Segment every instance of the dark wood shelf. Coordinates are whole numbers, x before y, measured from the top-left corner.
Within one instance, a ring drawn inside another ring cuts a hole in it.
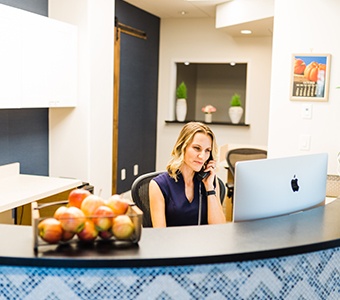
[[[182,122],[175,120],[166,120],[165,123],[170,124],[185,124],[189,122],[194,121],[201,122],[208,125],[223,125],[232,126],[245,127],[249,127],[250,125],[251,124],[240,123],[236,124],[229,122],[218,122],[214,121],[210,123],[207,123],[201,120],[187,120]]]

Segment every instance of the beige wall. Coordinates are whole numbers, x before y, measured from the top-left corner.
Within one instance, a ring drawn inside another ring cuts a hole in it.
[[[112,84],[113,64],[112,60],[114,1],[74,0],[50,0],[49,11],[51,17],[78,25],[79,33],[79,103],[76,109],[50,109],[50,175],[54,176],[77,177],[94,185],[96,193],[102,192],[103,197],[111,193],[112,165]],[[178,60],[188,60],[198,62],[223,62],[236,61],[248,63],[247,109],[246,120],[251,127],[240,127],[212,125],[220,145],[229,144],[267,146],[269,94],[272,38],[233,38],[221,30],[215,29],[215,19],[161,20],[158,118],[157,147],[157,169],[164,169],[169,157],[170,152],[182,125],[166,125],[164,121],[174,119],[174,97],[175,83],[174,62]],[[226,107],[230,100],[226,99]]]
[[[268,146],[270,156],[279,156],[324,151],[330,154],[329,173],[335,173],[337,168],[336,156],[340,148],[340,140],[338,136],[340,104],[340,89],[335,89],[340,83],[339,57],[340,45],[335,31],[340,25],[338,14],[340,10],[340,2],[336,0],[275,0],[274,32],[273,45],[271,38],[255,38],[247,37],[234,39],[221,30],[215,29],[214,19],[193,19],[189,20],[169,19],[161,20],[159,75],[158,130],[157,135],[157,169],[164,169],[181,125],[166,125],[165,120],[174,119],[174,92],[175,84],[174,61],[179,60],[189,60],[199,62],[211,62],[240,61],[249,62],[249,72],[247,94],[247,120],[250,124],[250,128],[212,125],[220,145],[227,144]],[[50,113],[50,161],[51,175],[73,177],[89,181],[95,185],[96,191],[102,190],[103,195],[109,194],[111,189],[112,113],[112,85],[113,63],[112,59],[113,43],[114,0],[49,0],[51,17],[80,25],[80,66],[79,97],[80,103],[77,109],[53,109]],[[332,53],[332,61],[329,98],[327,103],[313,103],[313,117],[310,121],[301,118],[302,103],[289,101],[289,93],[291,62],[291,53]],[[299,137],[306,134],[311,136],[311,151],[299,151]],[[308,13],[300,14],[307,9]]]
[[[336,31],[340,26],[339,12],[340,8],[340,2],[336,0],[302,0],[298,1],[292,0],[276,0],[275,7],[272,76],[269,132],[268,155],[273,157],[324,152],[329,153],[329,174],[337,174],[337,154],[340,150],[340,140],[339,136],[340,122],[340,90],[335,87],[340,85],[340,56],[340,42]],[[331,53],[331,58],[329,102],[307,102],[312,104],[312,119],[303,119],[301,114],[304,102],[298,101],[291,101],[289,97],[291,64],[291,57],[292,53]],[[300,138],[304,135],[311,135],[311,146],[309,151],[300,150]],[[308,13],[300,13],[308,8]],[[299,25],[297,26],[296,19]]]
[[[269,101],[270,90],[272,37],[266,37],[252,38],[248,36],[243,38],[233,38],[221,30],[215,28],[215,20],[211,19],[161,19],[160,50],[159,83],[157,150],[157,160],[156,165],[158,170],[164,169],[182,124],[165,125],[165,120],[174,120],[175,91],[175,73],[174,62],[179,61],[208,62],[225,62],[236,61],[248,63],[247,110],[246,121],[251,127],[240,127],[217,125],[210,125],[216,134],[218,145],[229,144],[261,146],[266,147],[268,135]],[[226,99],[227,107],[230,99]]]
[[[75,177],[94,185],[96,193],[101,193],[105,197],[111,193],[112,167],[112,128],[113,48],[114,0],[49,0],[49,17],[78,25],[79,49],[79,85],[78,89],[79,101],[77,109],[50,109],[50,175],[54,176]],[[215,29],[215,19],[202,19],[182,20],[161,20],[159,75],[158,129],[157,136],[157,169],[164,169],[169,157],[170,152],[182,125],[165,125],[165,120],[174,119],[174,96],[175,84],[174,61],[179,60],[188,60],[198,62],[220,62],[239,61],[248,63],[247,111],[246,120],[251,127],[213,126],[219,144],[238,144],[267,146],[269,96],[272,38],[243,38],[233,39],[221,30]],[[226,104],[230,103],[228,98]]]
[[[78,64],[78,106],[73,109],[50,109],[49,118],[50,142],[49,164],[51,176],[72,177],[90,182],[95,187],[95,193],[107,197],[111,195],[112,177],[112,143],[113,111],[113,64],[114,20],[114,0],[49,0],[49,16],[56,19],[78,25]]]

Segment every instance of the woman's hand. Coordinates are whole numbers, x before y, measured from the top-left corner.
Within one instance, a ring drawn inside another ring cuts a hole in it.
[[[210,191],[215,190],[216,194],[211,195],[207,196],[208,214],[208,224],[222,224],[226,222],[226,219],[223,210],[220,197],[220,192],[219,183],[216,174],[216,160],[212,160],[208,162],[205,170],[211,173],[203,181],[206,191]]]
[[[213,160],[208,161],[208,162],[204,171],[206,172],[210,172],[210,173],[203,181],[204,184],[207,191],[215,189],[214,185],[214,181],[216,176],[216,162],[217,161]]]

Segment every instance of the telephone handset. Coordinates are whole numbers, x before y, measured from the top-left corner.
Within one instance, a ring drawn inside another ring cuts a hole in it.
[[[205,163],[202,168],[197,174],[197,177],[200,182],[199,183],[199,203],[198,220],[198,225],[201,225],[202,203],[202,196],[201,185],[201,181],[205,178],[210,174],[210,171],[204,171],[206,167],[206,166],[210,160],[214,160],[213,159],[211,152],[209,158]]]
[[[212,156],[211,152],[210,155],[210,156],[206,163],[204,164],[202,168],[197,174],[199,180],[202,180],[207,177],[210,173],[210,171],[206,171],[206,172],[204,171],[208,162],[213,159]]]

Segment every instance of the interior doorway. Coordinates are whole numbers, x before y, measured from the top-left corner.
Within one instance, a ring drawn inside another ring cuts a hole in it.
[[[113,156],[112,193],[122,193],[130,190],[133,181],[140,175],[155,170],[157,111],[158,73],[158,47],[159,40],[154,38],[150,40],[146,32],[129,25],[121,23],[116,19],[114,55],[114,79],[113,146]],[[119,15],[119,9],[115,12]]]

